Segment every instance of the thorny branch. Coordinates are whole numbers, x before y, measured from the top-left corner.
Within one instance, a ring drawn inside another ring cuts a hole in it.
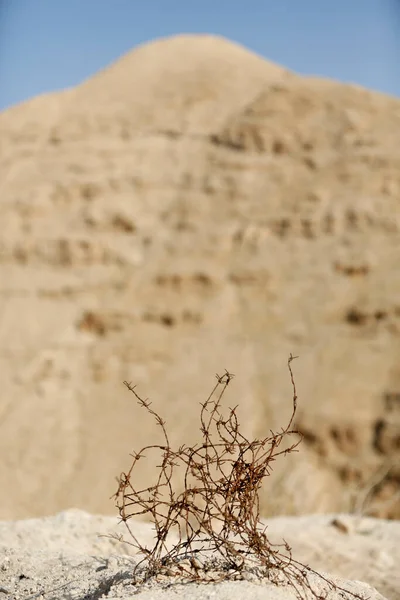
[[[121,474],[115,500],[121,519],[125,522],[131,537],[130,544],[144,557],[134,568],[134,577],[144,582],[153,576],[168,575],[185,582],[209,582],[240,578],[245,573],[267,578],[272,582],[291,586],[301,599],[308,590],[316,598],[326,597],[330,589],[336,589],[345,598],[363,598],[338,586],[309,567],[295,560],[287,543],[272,544],[260,519],[259,491],[264,480],[272,471],[272,464],[277,457],[296,451],[302,439],[301,434],[292,428],[297,410],[297,393],[291,363],[296,357],[290,355],[287,362],[293,391],[291,416],[287,426],[278,433],[272,433],[261,439],[249,440],[241,433],[235,406],[229,409],[227,416],[222,413],[221,400],[234,375],[226,371],[222,376],[216,375],[217,382],[207,400],[201,404],[200,423],[202,442],[191,446],[183,445],[176,450],[171,447],[164,421],[151,407],[151,403],[141,398],[131,384],[123,382],[135,396],[139,405],[153,417],[163,433],[165,445],[148,445],[133,455],[133,461],[128,472]],[[132,480],[132,474],[137,463],[150,449],[161,453],[161,464],[154,485],[137,490]],[[153,523],[156,534],[153,548],[142,546],[127,522],[136,515],[144,515]],[[315,590],[309,580],[310,573],[325,581],[327,591],[323,597]],[[281,448],[282,441],[297,436],[287,448]],[[176,484],[178,470],[181,475],[181,487]]]

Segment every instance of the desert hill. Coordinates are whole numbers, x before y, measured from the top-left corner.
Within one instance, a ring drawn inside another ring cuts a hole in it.
[[[73,90],[42,96],[0,113],[0,370],[0,487],[5,491],[0,502],[0,517],[6,519],[42,515],[73,506],[93,512],[112,513],[115,476],[129,467],[129,453],[157,439],[157,429],[121,383],[131,380],[166,419],[173,444],[192,442],[198,428],[198,408],[214,385],[214,373],[227,369],[235,374],[227,403],[238,404],[243,430],[256,437],[286,424],[291,412],[291,388],[286,363],[290,352],[300,357],[294,364],[299,400],[298,427],[306,437],[299,453],[277,462],[261,507],[265,515],[365,509],[371,516],[399,518],[400,341],[400,100],[335,82],[297,76],[224,39],[211,36],[180,36],[143,45]],[[138,477],[146,478],[157,461],[144,462]]]

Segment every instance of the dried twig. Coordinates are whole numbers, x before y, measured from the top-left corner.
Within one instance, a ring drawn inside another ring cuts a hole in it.
[[[336,589],[353,598],[362,597],[341,588],[293,558],[288,543],[273,544],[268,540],[266,529],[260,522],[259,492],[264,479],[271,474],[273,461],[296,450],[303,437],[293,428],[297,407],[297,394],[291,364],[295,357],[289,356],[288,365],[293,391],[292,412],[288,425],[278,433],[271,432],[263,439],[249,440],[241,433],[236,408],[231,408],[225,417],[221,410],[221,399],[233,377],[227,370],[222,376],[216,375],[217,382],[207,400],[201,404],[200,423],[202,442],[193,446],[184,445],[174,451],[171,447],[164,421],[151,407],[150,403],[139,396],[131,384],[124,382],[142,407],[153,417],[162,431],[165,443],[161,445],[149,445],[133,455],[133,462],[128,472],[121,474],[115,499],[121,518],[125,523],[131,536],[129,543],[144,557],[134,568],[134,576],[142,581],[158,575],[170,575],[180,581],[206,582],[240,578],[250,574],[293,587],[300,598],[308,590],[316,597],[321,597],[313,588],[308,578],[311,573],[324,580],[328,589]],[[151,449],[161,453],[161,463],[154,485],[138,490],[132,475],[137,463]],[[150,548],[143,546],[134,534],[128,523],[131,518],[142,514],[152,521],[156,533],[154,545]],[[178,471],[181,475],[181,492],[174,486]],[[288,447],[282,447],[283,440],[294,438]]]

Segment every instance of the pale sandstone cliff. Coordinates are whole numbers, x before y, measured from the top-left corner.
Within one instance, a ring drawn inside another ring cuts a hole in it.
[[[181,36],[144,45],[75,89],[40,97],[0,114],[0,449],[1,518],[41,515],[72,506],[103,513],[113,511],[114,477],[129,466],[129,453],[157,438],[156,429],[121,383],[132,380],[165,418],[174,444],[195,440],[199,404],[212,388],[214,373],[226,368],[236,374],[226,402],[238,405],[244,430],[257,436],[285,424],[291,412],[291,387],[285,363],[290,352],[300,357],[294,364],[299,397],[298,427],[306,436],[299,453],[279,462],[264,494],[263,514],[348,510],[361,503],[372,476],[383,474],[366,507],[373,516],[399,517],[400,357],[400,101],[353,86],[297,76],[223,39],[207,36]],[[144,461],[141,476],[153,471]]]

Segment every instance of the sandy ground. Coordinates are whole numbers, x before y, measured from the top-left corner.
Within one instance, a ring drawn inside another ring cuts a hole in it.
[[[200,599],[253,599],[290,600],[295,597],[293,590],[250,577],[246,580],[211,584],[174,584],[166,577],[140,587],[133,585],[131,573],[135,560],[131,546],[103,536],[116,532],[125,534],[125,528],[113,517],[94,516],[79,510],[69,510],[50,517],[17,521],[0,522],[0,599],[26,600],[36,598],[54,599],[95,600],[102,598],[170,599],[189,598]],[[278,517],[267,521],[270,540],[278,543],[284,537],[292,547],[294,557],[329,577],[340,586],[374,600],[382,599],[396,600],[400,599],[400,577],[398,570],[400,555],[400,523],[368,518],[359,519],[348,515],[314,515],[301,517]],[[134,527],[135,534],[144,542],[151,540],[153,533],[150,525],[138,522]],[[338,591],[329,591],[328,600],[344,600]],[[322,593],[327,590],[318,579],[312,579],[312,583]]]

